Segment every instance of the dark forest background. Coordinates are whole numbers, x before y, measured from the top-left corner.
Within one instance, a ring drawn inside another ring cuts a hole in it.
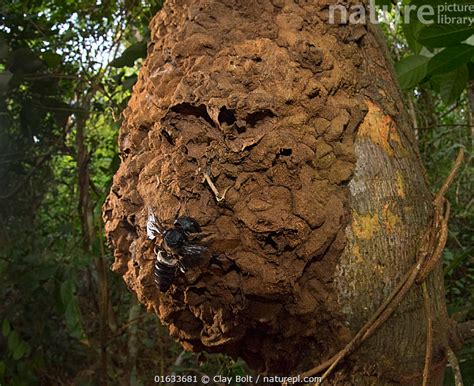
[[[0,230],[0,385],[41,385],[151,384],[155,375],[186,374],[243,374],[248,372],[243,362],[218,355],[186,353],[170,338],[158,319],[140,306],[120,278],[109,270],[113,258],[106,244],[101,218],[101,208],[119,163],[117,140],[122,111],[126,105],[147,47],[149,21],[163,5],[161,0],[5,0],[0,5],[0,216],[2,223]],[[460,146],[466,149],[466,161],[448,196],[453,208],[448,243],[443,255],[447,299],[450,313],[455,320],[474,319],[474,251],[472,142],[474,129],[474,49],[473,30],[462,26],[423,25],[415,19],[408,25],[401,23],[391,1],[379,1],[389,7],[381,24],[402,86],[433,192],[437,190],[448,173]],[[474,383],[474,343],[470,342],[458,355],[466,384]],[[451,377],[447,377],[446,384],[452,384]]]

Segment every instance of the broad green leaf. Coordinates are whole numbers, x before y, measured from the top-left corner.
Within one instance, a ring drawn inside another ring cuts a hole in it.
[[[76,339],[80,339],[84,337],[83,330],[81,324],[81,315],[79,307],[77,303],[76,298],[67,304],[66,308],[65,317],[67,329],[69,334]]]
[[[2,333],[4,337],[7,337],[9,334],[11,330],[11,327],[9,321],[6,319],[4,319],[2,325]]]
[[[125,78],[122,83],[123,88],[127,90],[131,90],[133,86],[136,82],[137,81],[137,77],[136,75],[132,75]]]
[[[0,361],[0,377],[4,377],[5,373],[6,366],[5,363],[6,362]]]
[[[124,66],[130,67],[134,65],[134,63],[137,59],[145,57],[147,53],[147,41],[143,41],[134,44],[126,49],[120,57],[115,59],[110,62],[110,66],[115,67],[126,67]]]
[[[14,360],[18,360],[22,358],[26,353],[28,349],[28,347],[25,342],[20,342],[13,351],[12,356]]]
[[[56,53],[52,52],[43,52],[41,56],[42,60],[46,63],[49,68],[54,68],[60,65],[62,61],[62,56]]]
[[[423,24],[416,20],[411,20],[410,23],[403,23],[402,26],[405,37],[410,48],[414,54],[418,55],[424,46],[418,42],[416,38],[419,30],[423,28]]]
[[[74,284],[72,280],[68,279],[67,280],[62,283],[61,282],[60,291],[61,299],[64,305],[66,305],[70,303],[73,296],[74,290]]]
[[[442,25],[434,24],[436,25],[431,25],[421,28],[416,36],[419,43],[431,48],[451,46],[460,43],[470,37],[474,32],[472,27],[467,24],[465,25]]]
[[[470,61],[474,53],[474,47],[469,45],[463,44],[459,44],[459,45],[451,47],[446,48],[442,51],[430,59],[428,63],[428,74],[429,76],[437,74],[450,72],[463,65]]]
[[[472,61],[467,64],[469,75],[469,80],[474,80],[474,62],[471,60]]]
[[[20,343],[20,339],[17,332],[15,331],[13,331],[9,334],[8,339],[8,347],[10,352],[13,352]]]
[[[413,55],[403,59],[395,64],[395,68],[400,84],[403,89],[410,89],[416,85],[425,78],[427,71],[427,65],[429,58],[419,55]]]
[[[454,71],[449,73],[440,75],[441,79],[439,80],[443,87],[440,87],[440,94],[443,100],[447,105],[451,105],[452,103],[456,102],[459,97],[464,90],[466,88],[469,76],[467,66],[465,65],[460,67]]]
[[[465,43],[469,45],[474,46],[474,31],[473,34],[467,39],[466,39]]]

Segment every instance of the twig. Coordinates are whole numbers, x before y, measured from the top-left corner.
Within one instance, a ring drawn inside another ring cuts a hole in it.
[[[474,338],[474,320],[470,320],[458,324],[457,326],[457,330],[459,335],[463,341],[468,340]]]
[[[127,332],[128,328],[132,325],[138,322],[147,316],[147,314],[143,314],[136,318],[128,321],[128,322],[121,326],[118,333],[109,338],[106,344],[107,346],[112,343],[112,341],[118,338]]]
[[[43,158],[39,159],[35,165],[29,170],[27,174],[22,181],[18,183],[16,187],[15,187],[9,192],[4,195],[0,196],[0,200],[5,200],[9,199],[18,193],[22,188],[30,179],[34,174],[36,170],[40,168],[40,166],[48,160],[50,159],[51,152],[46,154],[45,154]]]
[[[445,195],[454,178],[458,172],[462,164],[464,157],[464,149],[460,148],[456,159],[452,169],[449,175],[440,189],[434,201],[435,208],[437,206],[441,206],[442,202],[441,202]]]
[[[426,341],[425,360],[423,374],[423,381],[422,385],[427,386],[429,383],[430,370],[432,358],[433,350],[433,314],[431,302],[426,282],[422,282],[422,287],[424,303],[425,310],[426,328]]]
[[[203,173],[204,178],[207,183],[211,189],[214,194],[217,201],[217,202],[221,202],[225,200],[225,196],[227,192],[230,188],[230,186],[224,189],[223,193],[221,195],[218,190],[212,181],[210,177],[207,173]]]
[[[452,369],[454,375],[455,385],[456,386],[463,386],[462,373],[461,373],[459,364],[458,360],[456,356],[451,348],[447,347],[446,353],[447,355],[448,361]]]
[[[420,130],[427,130],[440,127],[469,127],[472,125],[468,124],[436,124],[432,125],[423,127],[419,127]]]
[[[430,257],[425,260],[422,268],[416,280],[417,284],[420,284],[425,281],[431,271],[435,268],[441,257],[447,240],[448,234],[448,221],[450,213],[450,205],[448,201],[445,201],[446,207],[444,216],[437,214],[438,220],[434,220],[434,225],[432,229],[440,229],[436,234],[432,235],[432,240],[437,242],[436,246]]]

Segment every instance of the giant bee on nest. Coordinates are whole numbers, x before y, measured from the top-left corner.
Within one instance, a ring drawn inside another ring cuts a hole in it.
[[[176,219],[172,228],[168,229],[159,226],[153,211],[149,209],[147,225],[147,237],[151,240],[156,240],[155,248],[156,260],[154,268],[155,283],[161,292],[167,292],[175,279],[178,269],[184,273],[187,268],[195,264],[200,258],[207,248],[203,246],[195,244],[194,241],[202,230],[195,219],[185,216]]]

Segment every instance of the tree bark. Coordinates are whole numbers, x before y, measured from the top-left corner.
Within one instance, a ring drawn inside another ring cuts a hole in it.
[[[297,2],[286,0],[262,1],[170,0],[151,23],[152,43],[124,118],[120,139],[122,162],[104,210],[105,226],[115,251],[114,268],[147,306],[154,311],[186,349],[224,352],[245,358],[256,370],[281,375],[304,371],[333,355],[352,338],[415,262],[421,238],[432,216],[432,202],[414,136],[383,40],[374,26],[329,23],[329,6],[336,1]],[[421,287],[414,287],[392,317],[364,345],[337,368],[332,380],[334,384],[420,384],[424,363],[426,327]],[[178,276],[170,290],[162,295],[152,286],[155,244],[146,238],[147,210],[152,209],[164,227],[170,227],[177,215],[190,215],[199,221],[209,253],[199,267]],[[446,315],[442,273],[438,266],[427,282],[435,313],[433,328],[435,338],[431,374],[432,384],[441,384],[445,360],[441,344],[446,337]]]

